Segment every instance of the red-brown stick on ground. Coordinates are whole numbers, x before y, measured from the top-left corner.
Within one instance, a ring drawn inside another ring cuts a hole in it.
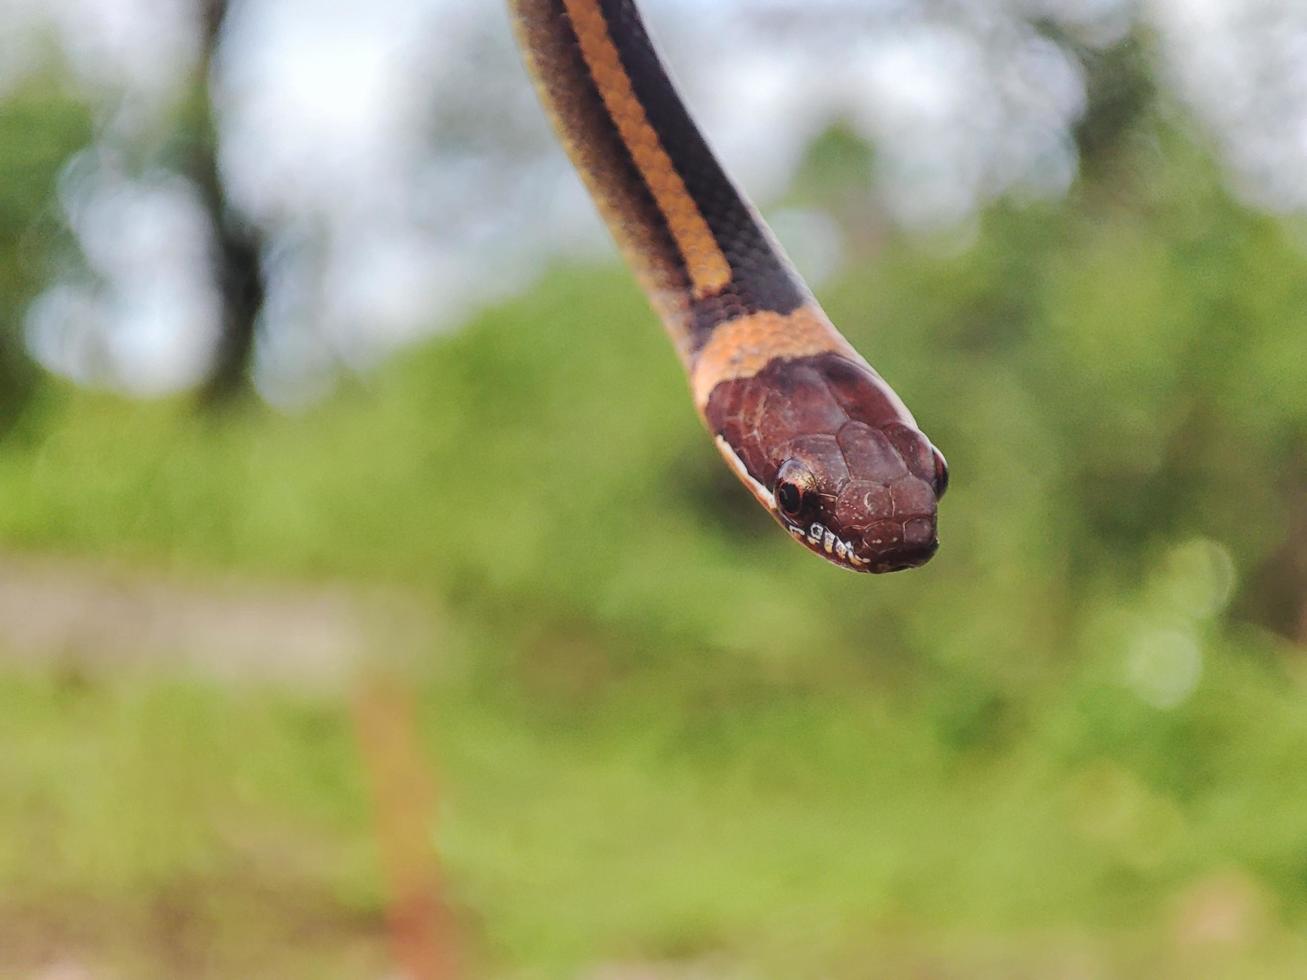
[[[424,759],[417,735],[416,715],[410,694],[397,681],[373,677],[359,683],[354,701],[356,727],[363,763],[371,783],[378,843],[387,893],[389,928],[397,967],[412,980],[454,980],[460,973],[455,924],[444,897],[438,857],[434,844],[436,792],[430,764]]]

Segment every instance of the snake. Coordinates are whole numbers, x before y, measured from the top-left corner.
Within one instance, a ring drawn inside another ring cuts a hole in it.
[[[646,25],[635,0],[508,0],[513,27],[529,74],[557,135],[668,334],[686,371],[695,407],[721,455],[740,481],[797,543],[841,568],[874,574],[920,567],[938,551],[938,507],[948,485],[948,465],[896,392],[836,329],[758,212],[725,170],[697,125]]]

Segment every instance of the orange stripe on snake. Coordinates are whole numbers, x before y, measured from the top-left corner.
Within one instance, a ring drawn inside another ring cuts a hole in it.
[[[754,208],[725,173],[686,108],[643,24],[636,0],[508,0],[527,63],[563,142],[655,306],[690,374],[695,404],[723,458],[759,503],[804,547],[845,569],[880,573],[922,565],[937,550],[937,503],[948,485],[946,464],[897,395],[831,324]]]
[[[676,169],[636,94],[609,30],[607,21],[595,0],[562,0],[579,42],[582,54],[602,99],[634,161],[665,219],[691,277],[696,298],[703,298],[724,289],[732,280],[731,268],[709,225]]]

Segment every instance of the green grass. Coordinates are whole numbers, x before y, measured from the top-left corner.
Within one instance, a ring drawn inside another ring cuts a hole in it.
[[[574,976],[603,963],[700,962],[743,976],[894,976],[935,965],[945,976],[1033,976],[1088,963],[1096,975],[1185,976],[1198,959],[1226,967],[1203,975],[1257,976],[1267,962],[1289,976],[1307,966],[1302,920],[1301,788],[1291,779],[1307,742],[1302,711],[1261,668],[1217,658],[1212,688],[1182,714],[1160,721],[1120,692],[1077,678],[1008,734],[968,744],[924,702],[889,694],[863,677],[834,685],[810,678],[762,679],[747,661],[710,662],[688,650],[677,668],[613,667],[623,652],[603,638],[525,639],[516,664],[486,647],[431,651],[456,663],[426,685],[422,723],[442,802],[433,835],[469,955],[485,975]],[[37,952],[50,946],[128,969],[131,975],[243,975],[358,976],[382,957],[383,914],[362,777],[347,710],[338,702],[163,679],[146,683],[7,675],[0,689],[4,797],[0,804],[0,894],[6,897],[0,949]],[[1256,726],[1220,692],[1234,689],[1257,701]],[[1202,896],[1218,906],[1216,939],[1202,940]]]
[[[378,947],[379,913],[371,840],[348,725],[336,706],[179,680],[103,682],[69,673],[53,676],[8,672],[0,683],[0,855],[0,975],[20,975],[52,961],[79,961],[136,976],[261,975],[356,976],[384,960]]]

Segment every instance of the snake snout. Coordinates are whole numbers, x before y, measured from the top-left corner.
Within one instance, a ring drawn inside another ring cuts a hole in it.
[[[936,520],[932,517],[917,517],[906,521],[888,520],[879,522],[865,532],[859,556],[866,564],[868,570],[879,573],[899,571],[921,566],[928,562],[939,548]]]
[[[882,562],[883,570],[889,572],[906,570],[924,565],[935,555],[939,547],[939,540],[932,527],[929,537],[916,543],[905,542],[903,547],[885,556]]]

